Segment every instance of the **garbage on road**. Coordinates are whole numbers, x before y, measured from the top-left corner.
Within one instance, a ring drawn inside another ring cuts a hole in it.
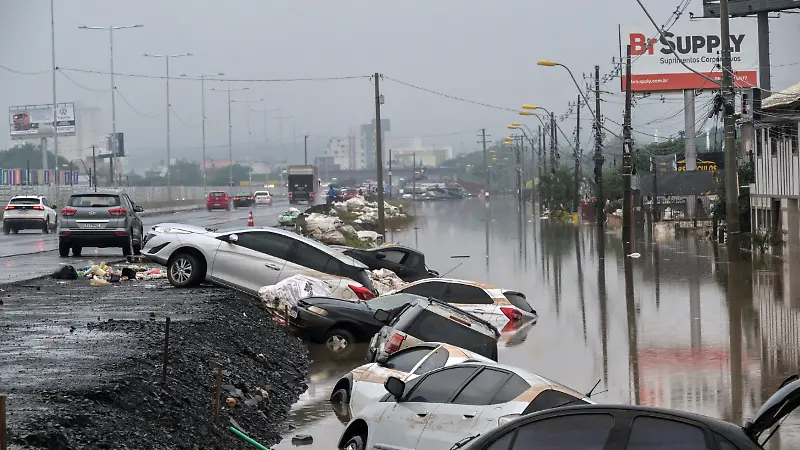
[[[95,286],[107,286],[113,283],[118,283],[122,281],[139,280],[152,280],[166,278],[166,273],[159,268],[152,268],[143,265],[109,266],[103,262],[99,264],[90,261],[87,265],[77,269],[71,265],[64,265],[54,272],[51,277],[58,280],[69,280],[86,279],[90,280],[90,285]]]
[[[297,219],[300,214],[300,212],[297,208],[291,207],[288,210],[278,216],[278,225],[283,226],[287,226],[294,225]]]
[[[386,294],[386,293],[404,288],[408,284],[398,277],[396,273],[388,269],[379,269],[372,271],[367,271],[371,282],[380,295]]]
[[[286,308],[290,308],[296,305],[300,299],[315,296],[330,296],[333,289],[326,281],[316,278],[304,275],[294,275],[273,285],[264,286],[260,288],[258,293],[259,297],[264,303],[265,308],[281,312]]]

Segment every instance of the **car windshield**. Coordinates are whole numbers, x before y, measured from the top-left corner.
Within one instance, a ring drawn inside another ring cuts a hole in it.
[[[395,294],[393,295],[380,296],[366,302],[366,305],[371,309],[375,311],[379,309],[385,310],[389,310],[397,308],[409,303],[417,297],[401,294]]]
[[[211,192],[210,194],[209,192],[209,197],[224,197],[227,195],[223,192]]]
[[[526,299],[524,295],[514,292],[504,292],[504,296],[508,299],[510,303],[521,310],[530,313],[534,313],[533,309],[530,305]]]
[[[399,320],[396,326],[399,330],[424,341],[431,342],[447,342],[495,360],[497,359],[497,343],[494,338],[483,334],[469,327],[461,325],[455,321],[426,310],[420,310],[419,314],[407,327],[403,327],[403,319]]]
[[[268,196],[269,194],[269,192],[265,191],[258,191],[254,194],[257,196]]]
[[[245,192],[241,192],[236,195],[238,196],[242,196],[246,197],[252,195],[249,193]]]
[[[79,207],[107,207],[120,206],[120,197],[116,195],[94,194],[86,194],[82,195],[74,195],[69,198],[68,206]]]
[[[14,198],[12,199],[11,199],[9,204],[14,205],[38,205],[41,201],[37,198]]]

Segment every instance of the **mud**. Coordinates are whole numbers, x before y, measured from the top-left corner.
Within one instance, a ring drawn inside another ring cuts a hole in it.
[[[306,389],[308,359],[306,347],[268,317],[257,299],[227,290],[208,287],[186,290],[172,289],[165,280],[124,282],[105,287],[91,287],[86,280],[64,281],[42,279],[0,286],[0,340],[4,345],[0,376],[0,392],[8,393],[8,430],[11,449],[55,449],[144,448],[172,449],[251,448],[227,429],[232,424],[265,446],[279,441],[290,407]],[[166,385],[161,383],[166,316],[171,318]],[[217,364],[223,369],[219,422],[213,422]]]

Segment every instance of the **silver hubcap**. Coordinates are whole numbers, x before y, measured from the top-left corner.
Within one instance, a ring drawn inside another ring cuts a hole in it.
[[[348,342],[343,336],[337,335],[333,335],[327,340],[326,344],[329,349],[335,352],[338,352],[343,350],[348,346]]]
[[[182,284],[187,282],[191,275],[193,270],[192,265],[190,261],[184,258],[180,258],[173,262],[170,270],[172,278],[177,282]]]

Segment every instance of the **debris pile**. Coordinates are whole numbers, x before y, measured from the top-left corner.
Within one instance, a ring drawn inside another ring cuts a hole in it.
[[[388,269],[379,269],[372,271],[367,271],[369,277],[375,289],[378,291],[379,295],[383,295],[396,290],[402,289],[408,284],[401,279],[392,271]]]
[[[339,279],[333,277],[329,280],[322,280],[317,278],[304,275],[294,275],[279,282],[273,285],[264,286],[259,289],[258,296],[263,302],[266,308],[274,313],[283,315],[286,309],[297,305],[299,299],[311,297],[326,297],[330,296],[333,290],[333,283],[338,287]]]
[[[349,198],[345,203],[335,203],[332,211],[338,211],[358,214],[358,217],[354,220],[354,224],[364,226],[364,228],[373,228],[377,225],[378,217],[378,202],[368,202],[360,197]],[[384,217],[388,219],[401,219],[406,217],[401,208],[392,205],[384,201]]]
[[[295,224],[298,217],[301,213],[297,208],[291,207],[283,213],[278,216],[278,226],[291,226]]]
[[[96,264],[90,260],[87,265],[78,269],[71,265],[65,265],[61,267],[52,274],[52,278],[62,280],[75,280],[81,278],[90,280],[91,286],[107,286],[112,283],[118,283],[122,281],[137,280],[152,280],[166,278],[166,273],[159,268],[151,268],[141,265],[130,265],[122,267],[118,266],[109,266],[103,262]]]

